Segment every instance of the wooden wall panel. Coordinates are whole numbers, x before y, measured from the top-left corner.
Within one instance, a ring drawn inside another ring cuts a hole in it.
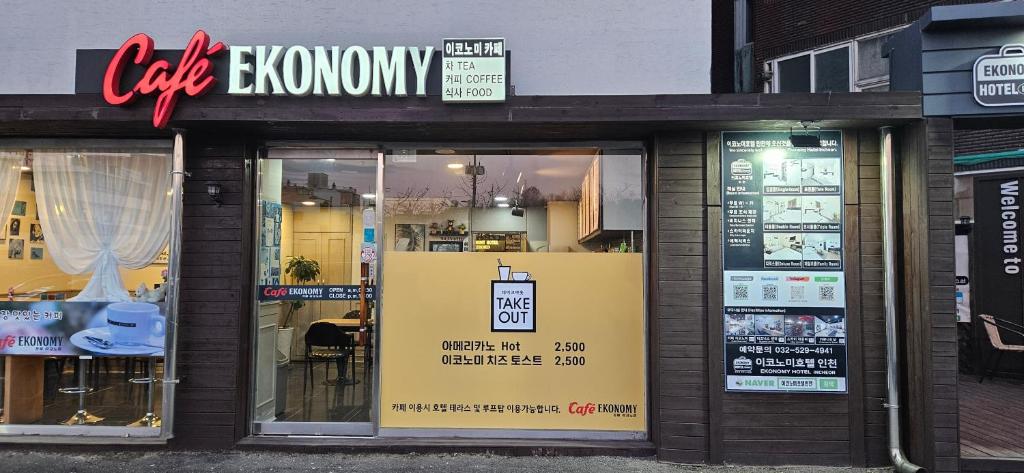
[[[859,315],[861,347],[863,362],[861,372],[863,386],[859,398],[864,413],[865,463],[871,467],[889,464],[887,449],[887,424],[884,403],[886,388],[886,353],[883,291],[884,277],[882,250],[882,229],[880,181],[880,150],[878,129],[858,130],[858,148],[856,156],[860,202],[858,209],[860,214],[858,232],[859,244]]]
[[[928,320],[931,330],[926,356],[932,367],[932,380],[930,394],[933,404],[931,418],[933,438],[934,463],[930,471],[957,471],[959,460],[959,440],[957,386],[958,364],[956,352],[940,348],[957,345],[954,285],[954,223],[952,211],[953,190],[951,173],[933,170],[940,169],[953,160],[953,121],[946,119],[928,119],[927,123],[927,160],[923,168],[926,172],[927,198],[928,271],[927,276]]]
[[[663,460],[753,464],[882,465],[888,462],[885,446],[885,418],[881,403],[885,384],[880,205],[877,130],[845,130],[844,146],[846,155],[846,261],[849,328],[849,395],[724,393],[722,323],[721,210],[718,131],[703,135],[703,156],[696,156],[699,135],[676,134],[659,136],[655,150],[656,187],[653,214],[656,236],[652,246],[656,255],[652,271],[658,282],[653,316],[658,322],[657,341],[662,347],[654,364],[658,406],[654,425],[659,456]],[[699,195],[686,195],[703,191],[704,208],[698,209]],[[687,258],[668,259],[664,252]]]
[[[702,463],[707,461],[708,438],[707,370],[705,338],[707,331],[705,320],[707,285],[707,224],[704,201],[705,172],[704,137],[702,132],[685,132],[658,137],[655,143],[651,169],[655,192],[652,201],[653,228],[651,270],[657,284],[651,300],[653,389],[651,394],[654,408],[652,430],[655,435],[660,460],[686,463]]]
[[[905,340],[905,392],[904,401],[907,438],[905,444],[911,459],[930,471],[945,472],[958,472],[959,444],[957,394],[957,353],[940,348],[956,345],[954,294],[953,230],[951,169],[953,132],[951,119],[929,119],[924,122],[905,127],[902,134],[901,157],[903,212],[902,251],[904,318],[902,333]]]
[[[230,448],[244,435],[246,414],[249,326],[245,314],[249,314],[250,284],[246,275],[250,274],[251,184],[246,161],[247,149],[240,144],[214,144],[186,137],[186,171],[191,174],[185,177],[182,244],[178,352],[179,382],[176,393],[175,432],[172,446],[183,448]],[[219,183],[222,188],[224,205],[218,206],[207,195],[207,183]]]

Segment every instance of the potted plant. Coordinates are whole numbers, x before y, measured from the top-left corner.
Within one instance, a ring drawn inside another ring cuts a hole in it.
[[[300,285],[304,285],[314,281],[318,278],[321,272],[319,263],[315,260],[306,258],[302,256],[297,256],[289,258],[284,272]],[[289,302],[289,309],[283,321],[280,325],[278,331],[278,346],[283,353],[287,354],[289,359],[291,358],[290,353],[294,337],[294,327],[290,327],[290,321],[293,314],[304,306],[305,302],[301,300],[294,300]]]

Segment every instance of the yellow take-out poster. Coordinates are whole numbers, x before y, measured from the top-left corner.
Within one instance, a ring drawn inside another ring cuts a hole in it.
[[[390,252],[385,257],[381,320],[381,384],[380,427],[390,428],[544,429],[548,430],[646,431],[645,362],[642,253],[458,253]]]

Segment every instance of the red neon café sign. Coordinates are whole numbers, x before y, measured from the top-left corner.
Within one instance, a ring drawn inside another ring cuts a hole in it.
[[[207,93],[216,84],[216,78],[212,75],[213,65],[209,58],[227,48],[221,41],[210,46],[210,36],[205,32],[199,29],[191,38],[177,65],[173,66],[166,60],[151,61],[155,49],[153,39],[148,35],[141,33],[132,36],[120,47],[107,67],[103,78],[102,91],[104,100],[111,105],[120,106],[129,104],[142,95],[158,94],[153,114],[153,125],[158,128],[164,128],[170,119],[177,101],[181,93],[194,97]],[[122,75],[129,62],[146,68],[141,79],[128,90],[120,89]]]
[[[427,79],[434,50],[432,46],[361,47],[317,46],[311,50],[304,46],[250,46],[234,45],[230,49],[227,94],[243,96],[260,95],[317,95],[336,96],[344,94],[355,97],[410,96],[427,97]],[[228,49],[221,41],[210,45],[210,36],[198,29],[192,37],[176,66],[164,59],[154,60],[154,40],[142,32],[129,38],[117,51],[106,68],[101,89],[104,100],[114,106],[127,105],[144,95],[156,95],[156,105],[153,112],[153,126],[164,129],[172,115],[177,101],[183,95],[196,97],[209,92],[217,82],[211,57]],[[504,101],[505,73],[486,72],[468,76],[477,79],[473,83],[481,101]],[[123,86],[122,82],[126,69],[134,65],[143,68],[141,78],[133,86]],[[494,45],[489,59],[504,63],[503,40],[472,40]],[[483,100],[497,89],[496,100]]]

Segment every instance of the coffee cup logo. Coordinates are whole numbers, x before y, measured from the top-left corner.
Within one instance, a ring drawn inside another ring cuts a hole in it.
[[[152,344],[154,339],[162,340],[165,329],[165,319],[160,313],[158,306],[154,304],[133,302],[122,302],[109,305],[106,310],[108,330],[113,342],[120,345],[135,345]]]

